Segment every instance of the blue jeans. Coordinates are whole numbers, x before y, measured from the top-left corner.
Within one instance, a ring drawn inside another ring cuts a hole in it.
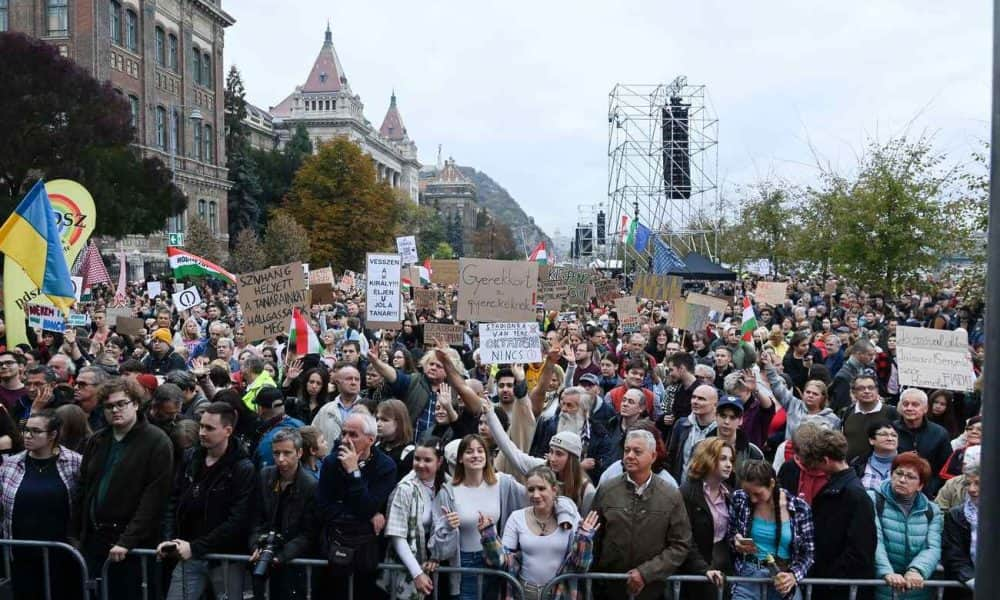
[[[765,588],[761,584],[741,583],[735,583],[733,589],[732,600],[782,600],[782,596],[777,591],[772,584],[766,584],[766,592],[762,593]],[[743,577],[761,577],[770,579],[771,575],[767,568],[758,566],[748,562],[743,564],[742,567],[736,569],[736,575]],[[793,599],[800,600],[801,596],[800,590],[796,587],[793,592]]]
[[[180,561],[175,567],[172,574],[166,600],[199,600],[210,583],[214,593],[212,597],[218,600],[242,600],[245,569],[245,563],[231,562],[227,564],[215,563],[212,567],[207,560],[191,559],[186,561]]]
[[[496,600],[498,592],[498,583],[497,578],[489,576],[482,576],[482,595],[479,594],[478,581],[478,575],[462,573],[459,600]],[[460,552],[461,567],[472,568],[486,568],[481,551],[475,552]]]

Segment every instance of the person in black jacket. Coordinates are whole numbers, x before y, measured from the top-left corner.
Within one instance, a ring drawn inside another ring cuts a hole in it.
[[[172,345],[172,336],[169,330],[165,328],[161,328],[154,331],[150,337],[150,352],[142,361],[144,372],[165,377],[170,372],[176,370],[184,370],[186,366],[183,358],[174,351]]]
[[[270,598],[277,600],[306,596],[305,570],[285,567],[290,561],[307,555],[313,549],[316,539],[315,516],[317,479],[300,466],[303,449],[303,441],[299,431],[293,428],[281,428],[272,439],[271,449],[275,464],[262,469],[257,494],[255,525],[250,537],[250,547],[254,550],[250,563],[256,564],[272,532],[281,537],[275,545],[274,559],[266,577],[253,577],[254,597],[258,599]]]
[[[200,597],[210,583],[216,598],[242,598],[244,564],[237,562],[212,566],[203,556],[213,553],[244,554],[252,520],[256,475],[253,464],[239,445],[230,441],[237,416],[230,405],[223,402],[212,402],[200,418],[199,446],[188,451],[184,467],[180,470],[165,523],[166,539],[157,546],[157,554],[162,558],[176,558],[180,560],[171,577],[167,600],[183,600]]]
[[[136,382],[121,377],[106,382],[98,388],[97,396],[109,425],[91,437],[84,450],[71,516],[70,537],[76,539],[91,573],[100,573],[104,562],[109,558],[113,563],[108,572],[110,598],[138,598],[141,582],[141,564],[137,556],[127,556],[130,549],[151,547],[158,539],[160,523],[169,498],[173,469],[173,448],[170,440],[160,429],[148,423],[138,408],[145,393]]]
[[[948,576],[965,584],[971,591],[950,589],[946,591],[945,598],[952,600],[971,600],[973,596],[976,567],[976,542],[975,535],[978,528],[978,518],[980,479],[980,467],[977,462],[963,469],[966,492],[966,500],[945,513],[942,537],[942,549],[941,562]]]
[[[949,434],[943,427],[930,421],[927,417],[929,406],[927,394],[918,388],[908,388],[901,393],[898,408],[900,418],[892,424],[899,434],[898,453],[913,451],[931,464],[932,477],[922,491],[932,499],[942,484],[939,474],[952,452]]]
[[[694,452],[688,470],[688,476],[680,490],[692,529],[692,547],[680,572],[687,574],[704,574],[721,587],[724,582],[722,574],[732,570],[731,560],[727,536],[730,504],[730,492],[725,483],[734,470],[735,450],[729,441],[715,437],[699,443]],[[704,600],[715,600],[718,591],[708,584],[684,584],[683,597]],[[714,509],[708,505],[711,500]]]
[[[851,579],[875,579],[875,556],[877,543],[874,507],[856,473],[847,463],[847,439],[841,432],[821,428],[815,435],[804,437],[796,448],[796,452],[806,469],[824,471],[828,476],[827,484],[814,496],[812,503],[813,520],[815,531],[815,560],[809,576],[816,578]],[[829,587],[815,586],[812,597],[816,600],[831,600],[849,597],[850,588],[846,586]],[[859,588],[857,598],[863,600],[872,597],[872,588]]]

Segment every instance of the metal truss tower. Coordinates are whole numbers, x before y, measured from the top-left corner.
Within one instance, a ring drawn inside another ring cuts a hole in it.
[[[680,76],[669,84],[616,84],[609,95],[608,124],[608,178],[607,249],[609,258],[623,258],[627,255],[639,270],[646,270],[652,247],[640,254],[622,244],[620,231],[623,214],[633,220],[638,212],[639,222],[659,234],[679,252],[698,251],[713,259],[717,258],[716,233],[711,224],[717,221],[718,120],[708,103],[705,86],[688,84],[686,77]]]

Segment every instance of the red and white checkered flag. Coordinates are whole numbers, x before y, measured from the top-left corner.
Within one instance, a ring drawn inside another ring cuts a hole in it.
[[[83,289],[91,288],[95,285],[100,284],[111,284],[111,279],[98,249],[94,243],[89,242],[80,270],[83,280]]]

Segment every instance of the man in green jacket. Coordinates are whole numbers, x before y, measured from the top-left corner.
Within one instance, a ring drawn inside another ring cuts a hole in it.
[[[593,509],[599,513],[603,522],[596,536],[594,572],[627,574],[625,586],[613,581],[605,587],[603,597],[624,600],[630,593],[640,600],[650,600],[663,597],[667,578],[683,563],[691,546],[691,528],[680,492],[652,474],[652,465],[656,457],[656,441],[648,431],[629,431],[626,437],[622,462],[625,472],[600,486],[593,502]]]

